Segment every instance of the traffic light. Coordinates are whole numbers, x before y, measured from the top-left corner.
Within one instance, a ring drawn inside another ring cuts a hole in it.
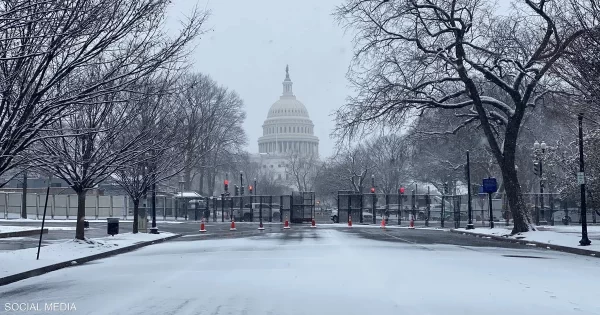
[[[229,183],[227,179],[225,179],[224,182],[224,190],[227,194],[228,190],[228,185]]]
[[[404,194],[405,192],[405,188],[404,187],[400,187],[398,191],[399,191],[399,194]]]
[[[448,188],[448,184],[446,181],[443,186],[444,194],[448,194],[449,190]]]
[[[253,190],[253,186],[251,185],[249,185],[248,189],[250,194],[252,194]]]
[[[536,176],[539,176],[540,174],[540,166],[539,162],[534,162],[533,166],[533,171]]]
[[[371,193],[375,193],[375,187],[371,187],[371,191],[370,189]]]
[[[239,194],[239,188],[236,184],[235,186],[235,196],[238,196]]]

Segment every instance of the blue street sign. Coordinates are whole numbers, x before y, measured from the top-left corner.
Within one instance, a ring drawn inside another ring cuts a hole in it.
[[[497,182],[496,178],[486,178],[488,179],[483,179],[482,189],[484,193],[495,193],[497,190]]]

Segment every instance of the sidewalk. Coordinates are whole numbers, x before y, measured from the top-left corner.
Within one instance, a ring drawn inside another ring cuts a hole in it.
[[[490,238],[495,240],[512,242],[532,246],[582,255],[591,256],[600,258],[600,226],[588,226],[588,236],[593,243],[588,246],[580,246],[579,243],[581,239],[581,226],[538,226],[536,231],[523,233],[519,233],[515,235],[510,235],[512,227],[498,227],[493,229],[485,228],[478,228],[471,230],[467,230],[464,228],[456,229],[452,229],[451,232],[458,233],[480,237]]]
[[[36,261],[37,248],[31,248],[0,253],[0,261],[2,261],[2,265],[0,265],[0,286],[67,267],[131,251],[135,249],[181,236],[182,235],[164,232],[160,234],[152,234],[140,233],[136,234],[128,233],[105,237],[92,239],[87,239],[84,241],[72,239],[42,247],[40,251],[40,259]]]
[[[26,236],[39,235],[41,228],[22,226],[8,226],[0,225],[0,238],[4,238],[19,237]],[[48,233],[48,228],[44,228],[43,233],[46,234]]]

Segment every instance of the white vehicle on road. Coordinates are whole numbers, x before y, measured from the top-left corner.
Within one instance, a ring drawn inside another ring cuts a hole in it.
[[[363,223],[372,223],[373,221],[373,214],[367,209],[363,209]],[[338,211],[337,209],[333,209],[330,217],[333,222],[336,223],[338,222]],[[359,222],[359,218],[353,218],[353,222]]]

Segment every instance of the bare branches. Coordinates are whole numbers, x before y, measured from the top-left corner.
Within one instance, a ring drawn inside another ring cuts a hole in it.
[[[35,0],[26,2],[16,1],[0,1],[2,9],[0,24],[0,57],[4,60],[0,65],[0,164],[0,174],[18,165],[12,161],[38,139],[40,130],[47,128],[77,106],[114,93],[143,76],[154,71],[169,62],[178,63],[186,52],[185,48],[200,32],[207,15],[201,12],[194,12],[182,27],[182,31],[174,38],[167,37],[160,29],[169,0],[51,1]],[[81,76],[91,72],[94,68],[103,70],[103,76],[95,76],[96,80],[80,80]]]

